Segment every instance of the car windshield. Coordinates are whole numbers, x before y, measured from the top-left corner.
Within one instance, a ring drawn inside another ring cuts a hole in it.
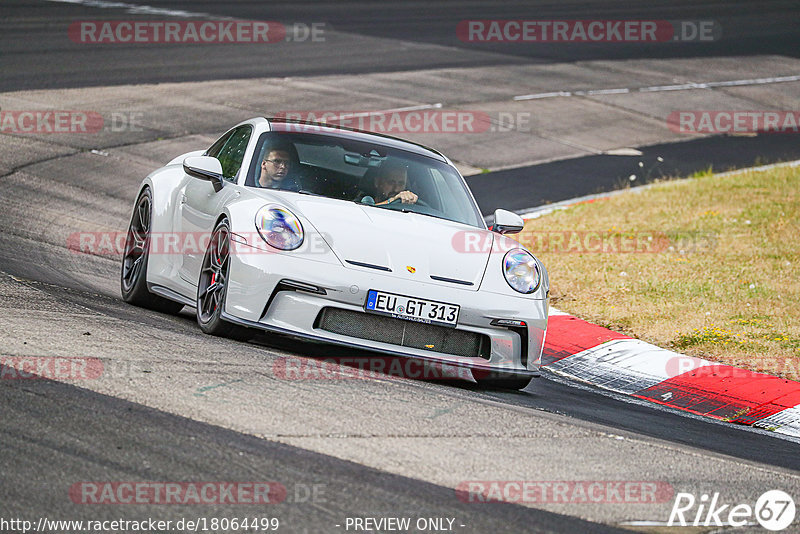
[[[483,228],[483,222],[479,211],[461,178],[451,166],[435,159],[393,147],[366,141],[314,133],[269,132],[261,135],[246,183],[249,186],[291,191],[358,203],[376,208],[418,213]]]

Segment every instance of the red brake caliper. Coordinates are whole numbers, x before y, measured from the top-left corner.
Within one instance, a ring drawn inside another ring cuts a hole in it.
[[[215,282],[216,277],[216,273],[213,273],[212,276],[211,280],[211,284],[212,286]],[[217,306],[215,304],[214,310],[216,310]]]

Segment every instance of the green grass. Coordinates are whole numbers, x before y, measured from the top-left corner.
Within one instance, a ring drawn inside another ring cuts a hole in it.
[[[764,171],[749,171],[723,176],[712,175],[710,168],[686,180],[659,183],[653,187],[571,207],[528,222],[518,240],[531,246],[542,233],[559,232],[569,236],[598,231],[609,237],[655,235],[650,252],[598,252],[554,247],[532,248],[550,271],[552,304],[562,310],[666,348],[787,378],[800,379],[800,278],[800,168],[783,167]]]

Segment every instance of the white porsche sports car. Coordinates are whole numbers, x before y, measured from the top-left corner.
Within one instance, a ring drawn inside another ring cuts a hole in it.
[[[392,137],[327,125],[255,118],[232,127],[209,148],[181,155],[143,179],[134,205],[122,264],[121,291],[126,302],[174,314],[185,305],[195,307],[198,322],[204,333],[235,336],[251,328],[469,369],[477,382],[488,387],[523,389],[538,372],[547,324],[549,283],[545,266],[517,242],[503,235],[521,231],[524,222],[516,214],[498,209],[489,230],[462,176],[445,156],[432,149]]]

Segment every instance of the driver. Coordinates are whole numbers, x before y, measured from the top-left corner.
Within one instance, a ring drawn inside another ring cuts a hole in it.
[[[294,174],[296,174],[294,168],[298,159],[294,147],[288,144],[276,144],[269,147],[265,152],[264,158],[261,163],[261,174],[258,182],[260,187],[293,191],[299,191],[300,185]]]
[[[407,167],[397,162],[387,162],[378,169],[375,175],[373,184],[375,193],[374,201],[376,205],[384,205],[398,200],[405,204],[416,204],[418,200],[418,195],[406,189],[407,179]]]

